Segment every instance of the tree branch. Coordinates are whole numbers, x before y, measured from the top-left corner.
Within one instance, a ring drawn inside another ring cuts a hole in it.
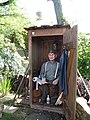
[[[8,0],[5,2],[0,3],[0,6],[5,6],[10,4],[15,0]]]

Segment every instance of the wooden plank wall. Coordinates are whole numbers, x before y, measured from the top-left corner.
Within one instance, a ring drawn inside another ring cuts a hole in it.
[[[56,39],[55,37],[33,37],[32,44],[32,61],[33,75],[34,73],[34,72],[40,69],[42,64],[46,61],[48,60],[48,53],[53,47],[53,43],[55,43],[55,39]],[[63,38],[59,36],[58,38],[57,36],[57,40],[56,42],[58,45],[58,59],[60,57],[62,49],[62,43],[63,45],[62,39]]]
[[[31,72],[29,85],[30,89],[30,106],[33,107],[33,85],[32,79],[35,71],[36,72],[38,69],[39,68],[40,68],[43,62],[47,61],[48,59],[47,55],[50,50],[51,50],[53,46],[53,42],[54,43],[56,42],[58,45],[58,61],[62,52],[63,44],[63,34],[66,33],[64,32],[68,30],[68,28],[56,28],[58,29],[54,28],[56,29],[45,29],[41,30],[43,29],[37,30],[39,29],[35,30],[28,30],[29,32],[29,38],[28,36],[29,42],[29,61],[31,68]],[[51,108],[47,109],[50,111]],[[35,109],[37,107],[35,106],[34,106]],[[42,109],[41,106],[40,108]],[[59,111],[58,109],[57,111]]]
[[[68,94],[65,100],[65,109],[64,107],[66,114],[67,120],[75,120],[76,106],[76,87],[77,71],[77,63],[78,59],[77,54],[77,45],[78,47],[77,42],[77,26],[74,26],[73,28],[67,31],[64,35],[64,44],[69,51],[70,51],[70,55],[69,57],[67,73],[69,74],[67,74],[68,84]]]

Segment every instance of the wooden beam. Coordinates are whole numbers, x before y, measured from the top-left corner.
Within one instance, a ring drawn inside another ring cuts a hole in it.
[[[69,80],[71,71],[72,64],[74,55],[74,49],[71,49],[70,52],[68,63],[67,72],[67,82]]]

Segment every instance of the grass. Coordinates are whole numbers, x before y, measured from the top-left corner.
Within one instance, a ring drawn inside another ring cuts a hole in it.
[[[2,115],[2,119],[5,120],[24,120],[21,118],[22,117],[16,114],[15,115],[13,114],[7,113],[3,113]]]
[[[3,112],[2,116],[2,120],[25,120],[25,118],[29,115],[33,114],[34,111],[30,108],[22,109],[24,108],[19,108],[19,109],[12,114],[13,113],[7,113]]]
[[[2,115],[2,120],[24,120],[24,118],[20,115],[22,114],[18,114],[18,110],[14,113],[9,113],[3,112]],[[7,100],[2,103],[7,106],[11,106],[14,105],[14,101],[11,99],[12,100]]]

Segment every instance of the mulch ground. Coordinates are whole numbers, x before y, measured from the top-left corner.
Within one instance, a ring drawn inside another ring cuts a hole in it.
[[[20,107],[22,108],[18,108],[20,109],[13,114],[17,114],[21,116],[22,119],[23,117],[23,120],[65,120],[64,116],[60,114],[46,111],[39,110],[30,108]]]

